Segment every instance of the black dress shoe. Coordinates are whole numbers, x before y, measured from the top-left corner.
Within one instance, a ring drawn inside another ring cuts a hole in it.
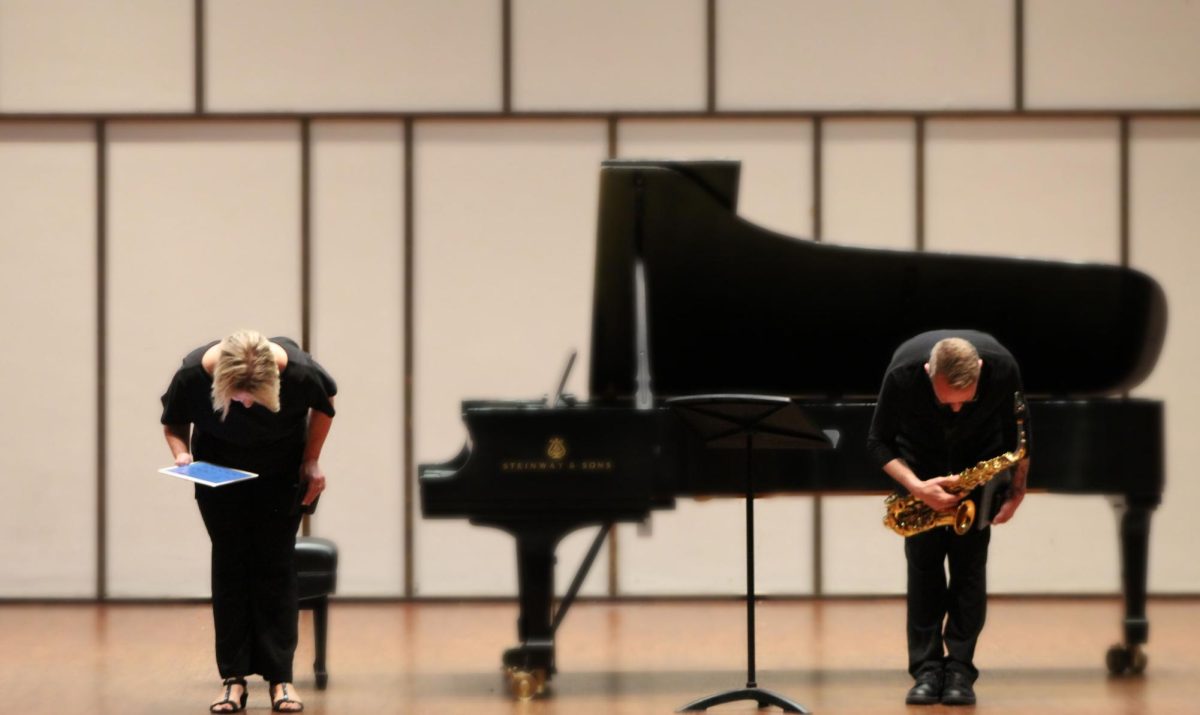
[[[945,701],[941,700],[942,690],[942,683],[943,679],[941,673],[925,673],[918,676],[916,684],[907,692],[905,703],[911,705],[930,705]]]
[[[947,681],[941,695],[941,703],[945,705],[973,705],[977,702],[970,678],[960,673],[950,672],[947,676]]]

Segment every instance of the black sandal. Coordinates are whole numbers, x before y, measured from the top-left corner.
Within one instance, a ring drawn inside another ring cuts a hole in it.
[[[210,705],[210,712],[222,714],[229,713],[236,713],[244,711],[247,705],[248,693],[247,683],[245,679],[241,677],[231,677],[223,680],[222,684],[226,687],[223,699],[215,702]],[[240,685],[242,689],[240,701],[236,701],[231,698],[231,689],[233,685]],[[218,709],[226,706],[233,706],[229,709]]]
[[[272,712],[291,713],[300,712],[304,710],[304,702],[293,699],[288,695],[288,683],[284,682],[274,682],[270,684],[270,696],[274,696],[276,685],[280,686],[282,693],[280,697],[272,700]],[[284,709],[280,706],[286,703],[293,703],[300,707]]]

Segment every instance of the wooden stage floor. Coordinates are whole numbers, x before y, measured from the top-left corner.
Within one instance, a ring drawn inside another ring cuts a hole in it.
[[[328,690],[320,693],[313,688],[311,616],[303,613],[295,673],[310,715],[430,713],[561,715],[668,713],[692,698],[743,685],[745,676],[744,606],[737,602],[577,603],[560,631],[558,655],[560,670],[549,697],[524,704],[511,701],[499,671],[500,651],[513,643],[515,607],[509,604],[335,604],[331,611]],[[904,672],[903,602],[888,600],[768,601],[758,606],[759,684],[789,696],[820,714],[953,713],[1076,713],[1080,715],[1200,714],[1200,599],[1152,600],[1149,668],[1142,678],[1109,678],[1103,666],[1104,651],[1119,635],[1120,603],[1115,599],[993,599],[979,651],[978,707],[905,707],[902,698],[911,681]],[[0,702],[6,715],[76,714],[113,715],[203,713],[220,688],[212,660],[210,614],[205,605],[7,605],[0,605]],[[264,683],[252,680],[249,713],[270,712]],[[712,712],[755,712],[752,703],[724,705]]]

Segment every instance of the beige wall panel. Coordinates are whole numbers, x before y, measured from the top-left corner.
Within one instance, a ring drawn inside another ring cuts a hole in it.
[[[1011,522],[994,527],[989,553],[988,588],[991,593],[1037,594],[1116,593],[1121,589],[1118,530],[1113,508],[1107,498],[1035,493],[1027,496]],[[1036,452],[1032,455],[1031,482],[1036,488]]]
[[[1155,277],[1164,287],[1169,305],[1168,332],[1162,356],[1151,378],[1136,391],[1135,395],[1166,400],[1166,490],[1163,503],[1153,516],[1150,588],[1155,592],[1200,592],[1200,565],[1195,554],[1196,532],[1195,504],[1200,500],[1200,482],[1195,477],[1195,467],[1200,461],[1200,379],[1195,366],[1200,365],[1200,283],[1196,279],[1196,266],[1200,264],[1200,127],[1200,120],[1139,120],[1133,124],[1131,156],[1132,207],[1131,264]]]
[[[1119,261],[1118,190],[1118,124],[1112,120],[979,121],[965,120],[938,120],[929,122],[926,137],[926,244],[929,250],[1114,263]]]
[[[618,131],[618,150],[622,158],[687,159],[736,159],[742,162],[738,215],[769,229],[797,237],[812,235],[812,123],[792,120],[683,121],[638,120],[621,122]],[[681,499],[675,513],[656,514],[652,538],[630,538],[631,527],[623,527],[620,551],[621,593],[652,594],[729,594],[744,590],[744,502],[734,499],[723,499],[697,504]],[[757,583],[764,593],[806,593],[811,591],[811,500],[807,498],[780,498],[760,501],[756,523],[759,572]],[[729,554],[722,560],[705,556],[709,551]],[[728,563],[728,569],[717,568],[717,562]]]
[[[1119,262],[1117,123],[1107,120],[996,121],[931,121],[927,127],[926,192],[927,245],[930,250],[1113,263]],[[989,584],[994,591],[1103,592],[1113,591],[1112,573],[1118,552],[1077,536],[1090,531],[1101,540],[1113,525],[1112,511],[1104,497],[1059,498],[1034,496],[1010,526],[1004,527],[1006,539],[993,550]],[[1037,487],[1036,422],[1031,485]],[[1035,564],[1024,555],[1039,553]],[[1108,567],[1095,567],[1094,559]]]
[[[95,132],[89,124],[1,124],[0,137],[0,333],[12,340],[0,354],[0,374],[4,375],[6,405],[0,428],[5,436],[0,465],[9,487],[0,505],[0,541],[5,545],[0,562],[0,597],[88,597],[96,595],[96,326]]]
[[[885,494],[853,496],[826,496],[821,502],[823,532],[822,536],[823,592],[829,595],[861,595],[904,594],[906,587],[906,571],[903,539],[882,525]],[[863,446],[845,445],[846,450]],[[881,480],[889,479],[880,471]],[[886,489],[886,482],[880,484]]]
[[[1200,79],[1195,69],[1200,65],[1200,3],[1183,0],[1027,0],[1025,13],[1026,103],[1029,108],[1193,108],[1200,105]]]
[[[968,109],[1012,107],[1013,99],[1013,13],[1011,0],[911,0],[899,4],[869,0],[822,0],[801,3],[788,0],[717,0],[717,103],[719,109]]]
[[[190,483],[155,473],[171,459],[159,426],[160,397],[183,356],[193,348],[241,327],[253,327],[267,334],[300,337],[299,132],[295,123],[112,124],[109,134],[108,407],[109,552],[108,558],[110,594],[117,597],[204,596],[209,595],[209,546]]]
[[[520,110],[703,110],[706,100],[706,42],[705,5],[701,0],[659,0],[649,3],[638,0],[513,0],[513,108]]]
[[[915,126],[911,120],[833,120],[824,122],[822,158],[823,240],[831,243],[902,250],[915,250]],[[905,592],[903,541],[881,525],[883,495],[857,496],[832,496],[822,498],[822,536],[823,592],[829,594],[890,594]],[[880,471],[880,487],[885,489],[889,481]],[[862,445],[844,445],[848,448],[862,449]]]
[[[707,159],[734,159],[742,162],[738,212],[740,216],[765,228],[797,237],[810,237],[812,232],[812,128],[810,122],[794,120],[631,120],[620,122],[618,129],[618,150],[622,158],[686,160]]]
[[[822,205],[823,240],[831,243],[903,250],[915,250],[915,126],[911,120],[844,120],[824,122],[822,129]]]
[[[640,533],[637,525],[619,525],[619,582],[621,595],[646,596],[737,595],[746,593],[745,499],[730,498],[699,501],[681,498],[674,510],[658,511],[652,515],[648,533]],[[755,500],[756,590],[760,595],[791,595],[812,593],[812,498],[778,496]]]
[[[439,110],[498,110],[501,105],[501,34],[500,3],[487,0],[357,0],[351,3],[338,0],[208,0],[207,29],[208,108],[215,110],[378,111]]]
[[[345,596],[403,596],[404,538],[403,463],[404,346],[403,127],[397,122],[317,122],[312,125],[312,216],[313,238],[312,353],[338,381],[337,418],[321,459],[330,485],[313,520],[312,534],[333,539],[339,546],[339,594]]]
[[[580,350],[567,390],[586,395],[599,164],[606,156],[606,130],[603,122],[480,122],[423,122],[416,125],[415,144],[414,426],[417,463],[444,462],[456,455],[467,437],[459,406],[463,398],[539,398],[554,388],[569,349]],[[498,530],[471,526],[464,520],[419,520],[414,527],[415,569],[418,595],[514,594],[516,584],[514,539]],[[570,577],[568,564],[579,563],[587,537],[579,535],[560,549],[559,584]],[[599,560],[584,590],[593,594],[606,586],[606,559]]]
[[[193,2],[186,0],[3,0],[0,4],[0,112],[95,111],[188,111],[193,106]]]

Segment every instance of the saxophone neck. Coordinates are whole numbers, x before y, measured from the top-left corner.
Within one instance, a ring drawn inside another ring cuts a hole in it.
[[[1017,428],[1018,442],[1016,448],[1016,453],[1023,456],[1025,454],[1027,441],[1026,437],[1025,422],[1025,417],[1027,409],[1026,401],[1022,392],[1016,391],[1014,394],[1014,410]]]

